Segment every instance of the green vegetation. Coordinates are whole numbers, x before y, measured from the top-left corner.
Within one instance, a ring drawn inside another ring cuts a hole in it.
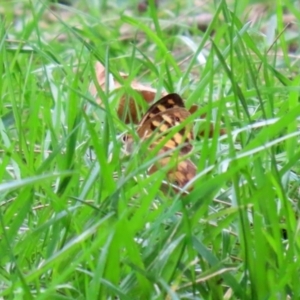
[[[253,4],[249,1],[212,1],[206,6],[189,1],[161,1],[157,9],[152,1],[145,12],[138,12],[137,1],[78,1],[66,7],[55,4],[52,11],[46,1],[5,1],[0,2],[0,96],[0,293],[1,299],[269,299],[300,299],[300,240],[297,216],[300,184],[298,134],[300,108],[299,101],[300,83],[298,54],[299,30],[293,28],[300,17],[297,5],[287,0],[271,2],[255,22],[249,24],[245,11]],[[213,137],[209,138],[207,129],[204,137],[195,139],[194,148],[189,157],[197,165],[197,176],[193,181],[193,190],[187,195],[170,191],[163,193],[160,188],[166,169],[148,176],[147,171],[157,156],[141,144],[131,156],[123,153],[122,135],[135,128],[119,119],[116,108],[121,91],[142,103],[141,96],[129,86],[133,79],[157,89],[156,101],[163,91],[180,93],[188,108],[197,103],[201,109],[188,120],[195,123],[195,132],[200,122],[206,129],[213,120],[216,125]],[[99,106],[89,91],[91,82],[96,82],[94,67],[99,60],[122,85],[120,92],[108,92],[108,81],[104,89],[96,85],[104,107]],[[211,13],[211,19],[204,31],[198,29],[204,12]],[[295,24],[285,29],[287,16],[295,19]],[[220,125],[226,129],[227,135],[219,135]],[[196,117],[204,113],[208,116],[202,121]],[[121,78],[119,72],[129,73],[128,78]]]

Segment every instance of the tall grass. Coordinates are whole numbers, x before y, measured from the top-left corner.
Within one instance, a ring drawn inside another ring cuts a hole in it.
[[[162,4],[158,10],[152,1],[144,15],[139,14],[133,2],[100,2],[99,7],[88,1],[66,8],[56,5],[59,9],[49,14],[56,17],[55,23],[48,22],[49,7],[45,2],[24,1],[22,15],[13,16],[18,3],[8,1],[1,3],[6,13],[0,28],[0,95],[0,159],[0,294],[3,299],[276,299],[299,299],[300,244],[298,219],[299,181],[298,117],[300,113],[298,63],[287,50],[291,42],[284,33],[274,40],[284,28],[284,12],[282,4],[270,9],[263,20],[269,27],[265,35],[255,25],[246,22],[243,13],[250,1],[239,1],[230,5],[223,0],[207,7],[214,14],[207,30],[202,32],[185,20],[197,13],[193,4],[178,2]],[[191,159],[197,166],[197,175],[192,182],[193,190],[187,195],[170,190],[164,193],[160,189],[166,169],[148,176],[147,169],[158,157],[141,144],[130,156],[123,154],[121,136],[133,127],[122,122],[115,111],[119,93],[109,93],[108,84],[103,90],[96,84],[103,103],[101,108],[89,92],[90,81],[95,81],[94,64],[98,59],[120,82],[127,97],[138,94],[129,87],[134,78],[159,90],[156,99],[164,90],[181,94],[188,108],[195,103],[200,109],[188,119],[196,129],[207,128],[203,137],[195,139]],[[216,123],[214,135],[210,138],[208,132],[210,120]],[[299,13],[286,1],[286,5],[298,19]],[[129,77],[123,80],[119,75],[120,71],[129,73]],[[220,126],[226,127],[226,135],[220,136]],[[267,22],[273,15],[277,17],[277,23]],[[196,118],[206,113],[206,120]],[[67,10],[71,16],[59,14]]]

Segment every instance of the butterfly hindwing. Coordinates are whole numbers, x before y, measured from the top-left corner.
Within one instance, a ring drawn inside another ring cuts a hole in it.
[[[196,167],[189,159],[181,161],[177,161],[175,165],[168,170],[167,174],[167,178],[169,183],[173,184],[175,187],[175,191],[177,191],[177,187],[182,188],[191,180],[195,177],[196,173]],[[170,165],[172,161],[171,157],[167,156],[157,161],[149,170],[149,174],[151,174],[165,167]],[[167,185],[162,188],[167,188]],[[189,190],[191,189],[190,187]]]

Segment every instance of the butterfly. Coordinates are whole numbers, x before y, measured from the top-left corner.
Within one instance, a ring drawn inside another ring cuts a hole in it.
[[[191,114],[185,107],[184,103],[181,97],[177,93],[172,93],[165,96],[153,104],[147,111],[138,125],[136,133],[141,141],[146,141],[150,139],[150,144],[149,148],[152,149],[157,146],[160,147],[159,154],[169,152],[166,157],[160,159],[149,169],[149,173],[151,174],[159,169],[168,165],[172,157],[172,150],[178,149],[179,157],[192,151],[193,147],[191,143],[193,139],[191,123],[184,126],[181,125]],[[181,188],[185,186],[185,184],[195,176],[196,172],[196,166],[189,160],[178,159],[178,163],[167,171],[167,178],[169,182]],[[133,150],[134,141],[132,137],[126,135],[125,140],[125,147],[127,152],[132,152]],[[176,130],[177,125],[179,128]]]

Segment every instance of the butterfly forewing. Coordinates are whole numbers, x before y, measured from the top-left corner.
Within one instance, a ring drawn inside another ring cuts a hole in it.
[[[149,119],[153,117],[159,113],[166,111],[170,109],[180,107],[185,108],[184,103],[182,99],[179,95],[175,93],[172,93],[165,96],[156,102],[151,106],[150,107],[142,119],[139,124],[141,127],[143,123],[144,123]]]
[[[159,113],[145,121],[138,129],[137,133],[141,139],[153,138],[152,146],[154,146],[162,142],[163,144],[163,150],[174,149],[180,147],[180,152],[184,154],[190,152],[192,149],[191,141],[193,138],[191,128],[189,125],[186,126],[177,131],[175,130],[173,135],[168,139],[166,141],[166,137],[169,133],[171,129],[181,124],[190,114],[185,108],[176,107]]]

